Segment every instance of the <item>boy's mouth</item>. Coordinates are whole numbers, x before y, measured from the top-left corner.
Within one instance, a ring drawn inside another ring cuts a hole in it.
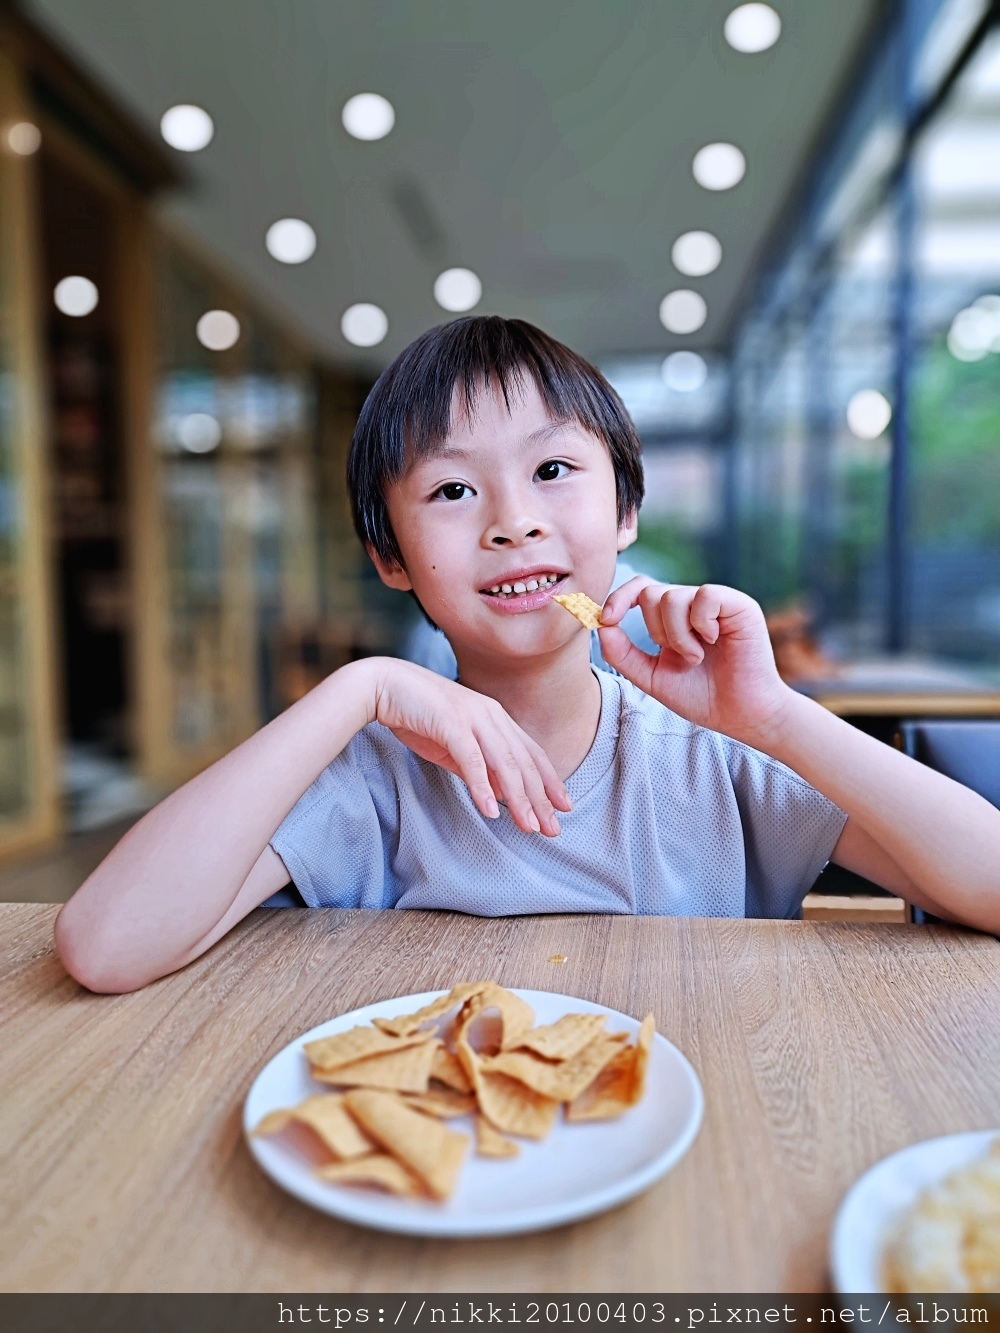
[[[569,576],[567,572],[542,568],[507,578],[478,591],[495,610],[508,612],[536,610],[548,603],[552,594]]]

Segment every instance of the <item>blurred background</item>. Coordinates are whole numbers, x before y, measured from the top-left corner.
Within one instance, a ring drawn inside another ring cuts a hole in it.
[[[510,0],[505,4],[219,0],[31,0],[0,6],[0,858],[15,867],[44,852],[49,897],[58,863],[75,888],[80,863],[57,859],[76,837],[116,838],[129,818],[245,737],[331,670],[361,654],[405,651],[414,606],[380,585],[351,530],[342,473],[355,416],[378,371],[423,329],[469,310],[532,320],[601,365],[633,413],[644,442],[648,495],[631,564],[668,580],[732,582],[765,605],[782,673],[858,724],[885,735],[906,712],[969,716],[1000,713],[1000,7],[985,0],[785,0],[737,5],[731,0]],[[29,867],[7,896],[32,896]]]

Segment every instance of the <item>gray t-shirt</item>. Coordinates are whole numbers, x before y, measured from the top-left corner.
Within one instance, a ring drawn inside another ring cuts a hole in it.
[[[592,749],[566,783],[575,808],[559,815],[563,833],[553,839],[520,831],[502,804],[499,819],[488,820],[475,808],[464,782],[447,770],[418,757],[378,723],[363,728],[302,796],[270,840],[307,906],[448,909],[483,916],[569,912],[779,918],[794,916],[842,831],[847,815],[790,769],[747,746],[684,720],[619,676],[596,670],[602,692],[601,718]]]

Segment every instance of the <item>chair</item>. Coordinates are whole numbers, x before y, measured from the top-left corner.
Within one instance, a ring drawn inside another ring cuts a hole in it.
[[[901,722],[896,743],[906,754],[975,791],[1000,809],[1000,720],[981,720],[944,721],[910,720]],[[929,914],[914,908],[914,920],[928,922],[937,920]]]

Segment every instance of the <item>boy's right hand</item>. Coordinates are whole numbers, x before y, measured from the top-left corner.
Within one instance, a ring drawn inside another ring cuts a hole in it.
[[[370,659],[376,673],[374,719],[389,729],[400,741],[422,758],[446,768],[465,782],[477,808],[489,818],[499,817],[498,799],[504,800],[515,823],[525,831],[557,836],[561,830],[554,808],[569,812],[573,803],[544,750],[514,722],[498,702],[415,664],[392,658]]]

